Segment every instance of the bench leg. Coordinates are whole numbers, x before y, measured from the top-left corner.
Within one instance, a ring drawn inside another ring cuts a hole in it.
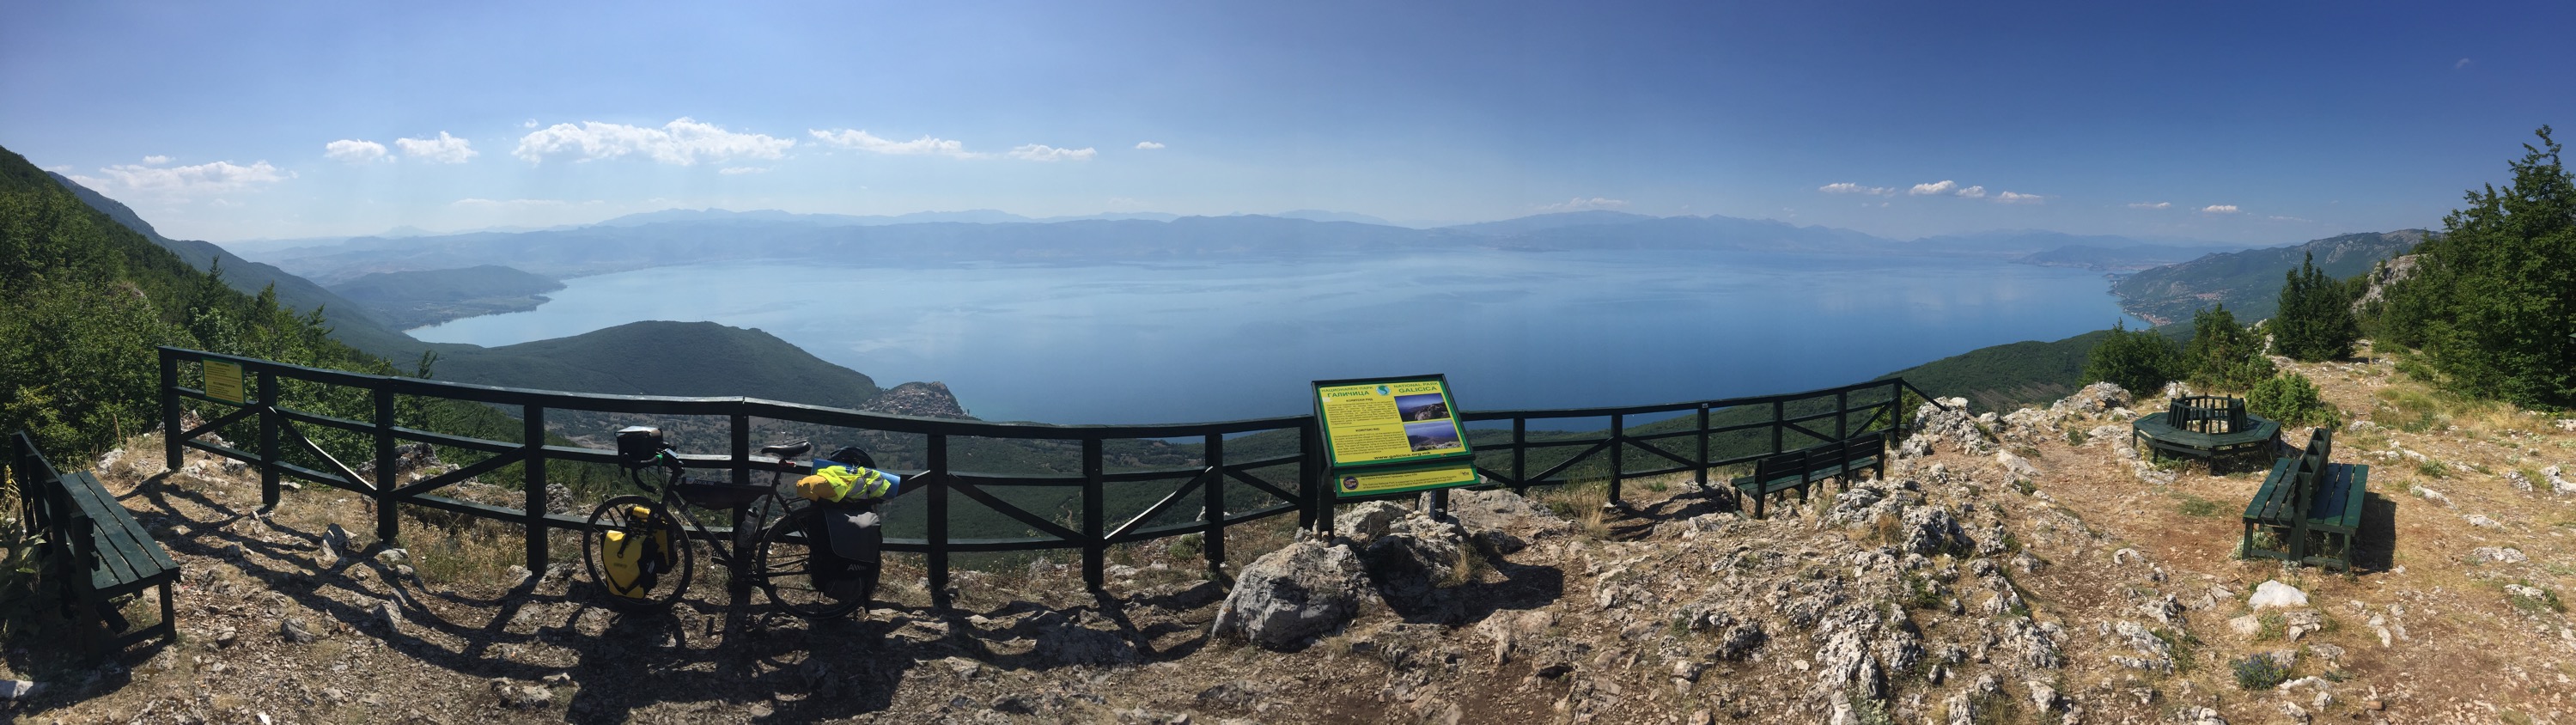
[[[157,628],[171,641],[176,640],[175,619],[174,584],[170,582],[164,582],[158,587],[161,599],[161,622]]]

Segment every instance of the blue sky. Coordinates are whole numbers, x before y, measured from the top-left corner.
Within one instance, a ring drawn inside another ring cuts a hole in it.
[[[534,3],[278,4],[12,2],[0,35],[0,145],[130,203],[171,236],[225,240],[585,222],[674,206],[871,214],[990,208],[1037,216],[1140,210],[1205,215],[1321,207],[1426,224],[1480,221],[1575,209],[1772,218],[1900,237],[2018,228],[2273,243],[2438,223],[2466,188],[2498,181],[2540,124],[2576,125],[2576,10],[2562,4],[2157,3],[2129,9],[2098,3],[1147,3],[753,4]]]

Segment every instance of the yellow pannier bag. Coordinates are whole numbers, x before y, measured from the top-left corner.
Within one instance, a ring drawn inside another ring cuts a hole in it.
[[[638,599],[646,598],[658,576],[643,560],[650,547],[642,537],[630,537],[624,531],[610,531],[603,534],[603,574],[606,581],[601,583],[614,595]]]

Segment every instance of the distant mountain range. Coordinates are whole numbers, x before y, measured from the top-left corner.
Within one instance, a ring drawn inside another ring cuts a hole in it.
[[[366,306],[372,315],[397,329],[409,329],[467,317],[529,310],[549,300],[541,294],[565,287],[555,279],[499,265],[483,265],[469,268],[368,274],[327,288],[347,299]]]
[[[366,237],[262,253],[262,260],[321,283],[340,284],[368,274],[441,270],[496,264],[558,278],[663,266],[755,259],[812,259],[893,264],[980,262],[1070,263],[1168,259],[1291,258],[1438,250],[1688,249],[1837,254],[1958,256],[2088,267],[2132,268],[2234,247],[2216,243],[2162,242],[2028,230],[1894,240],[1845,229],[1719,216],[1651,216],[1611,211],[1572,212],[1428,229],[1393,226],[1369,216],[1308,209],[1273,215],[1188,216],[1137,213],[1038,219],[989,210],[872,216],[676,209],[622,217],[583,227],[521,232],[490,232],[408,237]]]

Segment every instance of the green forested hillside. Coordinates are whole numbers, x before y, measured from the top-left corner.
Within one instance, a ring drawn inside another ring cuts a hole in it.
[[[264,289],[272,289],[281,308],[303,311],[320,310],[321,318],[336,340],[370,354],[391,359],[410,359],[428,347],[401,333],[346,299],[305,279],[266,264],[251,262],[206,241],[167,239],[125,205],[58,174],[39,172],[112,222],[165,249],[189,267],[201,272],[220,269],[223,282],[245,295],[257,295]]]
[[[2115,282],[2110,290],[2122,299],[2124,310],[2162,325],[2189,320],[2194,312],[2223,303],[2246,323],[2274,316],[2285,273],[2299,268],[2302,260],[2312,254],[2316,264],[2331,278],[2345,279],[2370,271],[2377,262],[2405,253],[2424,240],[2426,230],[2409,229],[2391,232],[2350,234],[2315,240],[2300,245],[2209,255],[2192,261],[2145,270]]]
[[[644,321],[573,336],[507,346],[444,352],[433,367],[439,379],[501,386],[598,393],[728,397],[743,396],[855,409],[882,391],[867,375],[829,363],[765,332],[705,322]]]

